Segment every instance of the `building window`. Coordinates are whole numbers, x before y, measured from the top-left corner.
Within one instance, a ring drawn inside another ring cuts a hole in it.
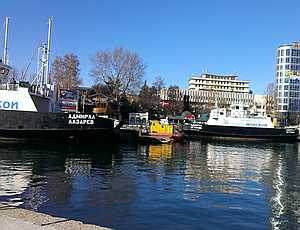
[[[287,49],[286,52],[286,56],[290,56],[290,49]]]
[[[285,69],[289,70],[290,66],[291,65],[285,65]]]
[[[284,56],[284,50],[281,50],[281,56]]]
[[[288,85],[284,85],[284,90],[288,90]]]
[[[283,105],[283,110],[287,110],[287,105]]]
[[[286,63],[289,63],[290,62],[290,58],[288,56],[286,59]]]

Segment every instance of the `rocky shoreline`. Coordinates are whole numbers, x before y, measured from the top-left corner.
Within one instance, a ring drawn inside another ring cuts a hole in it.
[[[24,209],[9,205],[0,203],[0,223],[1,229],[6,230],[39,230],[41,229],[46,230],[109,230],[109,228],[102,227],[94,225],[86,224],[82,223],[82,222],[59,217],[54,217],[47,214],[40,213]]]

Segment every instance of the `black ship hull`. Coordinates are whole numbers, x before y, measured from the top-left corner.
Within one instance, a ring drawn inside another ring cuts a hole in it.
[[[17,111],[2,111],[0,113],[0,138],[32,140],[38,139],[61,142],[69,141],[76,142],[105,142],[109,141],[113,142],[117,136],[114,128],[115,126],[115,120],[107,118],[99,117],[94,114],[64,113],[48,113]]]
[[[297,141],[298,135],[298,130],[294,129],[265,128],[242,127],[230,126],[218,126],[202,124],[199,124],[195,126],[185,126],[183,129],[184,136],[189,139],[209,138],[218,139],[242,139],[261,140],[265,140],[283,142],[293,142]]]

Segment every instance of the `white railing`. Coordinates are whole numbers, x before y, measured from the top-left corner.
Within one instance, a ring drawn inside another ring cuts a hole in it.
[[[17,91],[19,87],[19,84],[9,83],[2,83],[4,84],[0,84],[0,90],[4,90]]]

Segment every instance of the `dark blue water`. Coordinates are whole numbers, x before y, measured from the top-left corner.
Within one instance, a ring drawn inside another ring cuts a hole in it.
[[[0,144],[0,201],[54,215],[117,229],[278,229],[300,229],[300,169],[298,144],[277,144],[233,142],[214,142],[200,141],[169,145],[147,146],[120,145],[110,146],[73,146],[13,144],[4,143]]]

